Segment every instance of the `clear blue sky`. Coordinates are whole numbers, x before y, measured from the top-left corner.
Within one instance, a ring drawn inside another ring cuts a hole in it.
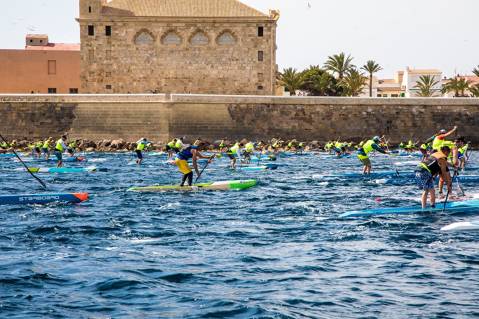
[[[281,68],[288,67],[303,68],[313,64],[322,64],[328,55],[344,51],[355,56],[355,63],[361,65],[368,59],[374,59],[382,65],[385,70],[379,74],[385,77],[392,77],[394,71],[409,66],[419,68],[439,68],[448,76],[452,75],[456,69],[458,73],[470,73],[473,67],[479,65],[479,43],[477,15],[479,11],[479,0],[402,0],[398,1],[386,0],[242,0],[246,3],[265,12],[270,8],[280,9],[281,13],[278,31],[278,63]],[[79,31],[75,18],[78,14],[78,0],[13,0],[4,5],[0,14],[1,42],[2,48],[22,48],[24,44],[25,33],[48,33],[52,42],[79,42]]]

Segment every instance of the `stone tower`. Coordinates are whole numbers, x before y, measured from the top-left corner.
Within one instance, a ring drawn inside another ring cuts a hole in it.
[[[276,63],[276,28],[280,13],[272,10],[268,15],[236,0],[80,0],[80,15],[79,19],[81,43],[81,93],[177,93],[275,95]]]
[[[81,0],[79,1],[80,7],[80,18],[87,19],[99,18],[101,14],[101,11],[102,5],[106,4],[107,0]]]

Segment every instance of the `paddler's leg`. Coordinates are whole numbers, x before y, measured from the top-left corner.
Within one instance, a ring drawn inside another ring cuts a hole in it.
[[[435,196],[434,181],[433,177],[430,172],[424,169],[421,169],[415,172],[415,180],[417,185],[419,189],[423,191],[422,193],[421,200],[422,208],[425,209],[427,204],[427,198],[429,193],[431,196],[431,204],[434,205],[435,203]]]
[[[443,181],[442,176],[440,176],[439,183],[439,196],[442,197],[443,195],[444,179]]]
[[[360,160],[363,164],[364,165],[363,170],[363,174],[370,174],[371,170],[371,162],[369,158],[370,157],[361,156],[360,154],[359,158]]]
[[[137,159],[136,162],[139,166],[142,162],[143,158],[142,152],[140,150],[136,150]]]
[[[431,199],[430,198],[431,203],[431,207],[434,208],[435,208],[436,199],[435,194],[435,190],[434,188],[429,190]]]
[[[184,184],[188,179],[188,185],[190,186],[192,185],[192,181],[193,175],[192,171],[187,161],[185,160],[176,159],[175,162],[179,170],[183,175],[181,185],[179,186],[184,186]]]
[[[62,153],[60,151],[56,150],[55,149],[54,154],[56,157],[58,161],[57,163],[57,167],[62,167]]]
[[[235,169],[236,165],[236,158],[234,154],[228,153],[227,154],[227,155],[230,159],[230,167],[233,169]]]

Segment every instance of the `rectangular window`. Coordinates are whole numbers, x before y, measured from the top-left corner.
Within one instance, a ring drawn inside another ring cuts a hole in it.
[[[106,85],[106,89],[109,90],[113,89],[112,88],[112,85]]]
[[[94,30],[94,26],[92,25],[88,25],[88,35],[90,36],[94,36],[95,31]]]
[[[259,90],[263,90],[264,88],[264,87],[260,85],[261,86],[257,86],[258,91]]]
[[[92,9],[90,5],[88,8],[89,13],[92,13]]]
[[[111,59],[111,50],[106,50],[106,59],[109,60]]]
[[[55,75],[56,73],[56,60],[48,60],[48,74],[51,75]]]
[[[78,88],[70,88],[69,91],[70,94],[78,94]]]
[[[258,61],[262,62],[263,60],[264,62],[264,52],[262,51],[258,51]]]
[[[377,97],[382,97],[382,95],[381,94],[377,94]]]
[[[399,97],[399,95],[397,94],[391,94],[391,97]]]
[[[258,28],[258,37],[263,37],[264,33],[264,28],[265,27],[261,26],[259,27]]]
[[[57,89],[55,88],[48,88],[48,93],[51,94],[56,94],[57,93]]]
[[[111,26],[106,26],[105,29],[105,35],[107,36],[111,36]]]

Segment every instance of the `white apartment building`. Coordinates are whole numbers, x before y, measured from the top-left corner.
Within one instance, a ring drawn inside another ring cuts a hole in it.
[[[432,87],[433,92],[433,96],[439,97],[443,94],[441,93],[442,87],[442,71],[435,69],[412,69],[407,67],[404,73],[402,84],[402,88],[404,89],[405,97],[417,97],[418,90],[416,87],[417,83],[420,79],[421,76],[429,76],[433,77],[434,81],[438,83]]]

